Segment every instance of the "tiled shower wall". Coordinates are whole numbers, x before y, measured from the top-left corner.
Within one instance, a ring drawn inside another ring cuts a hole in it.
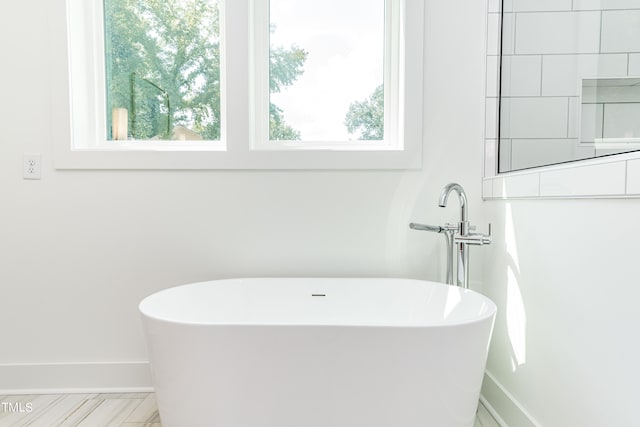
[[[640,0],[504,0],[503,79],[502,93],[503,99],[502,137],[499,170],[507,171],[589,157],[609,152],[578,144],[580,116],[580,78],[640,76]],[[501,0],[489,0],[487,62],[487,90],[486,95],[487,110],[485,176],[495,176],[497,158],[496,153],[498,117],[500,28]]]

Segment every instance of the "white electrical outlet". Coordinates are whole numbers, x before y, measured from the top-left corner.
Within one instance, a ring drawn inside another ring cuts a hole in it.
[[[23,156],[23,178],[26,179],[38,180],[41,179],[41,155],[32,153],[25,153]]]

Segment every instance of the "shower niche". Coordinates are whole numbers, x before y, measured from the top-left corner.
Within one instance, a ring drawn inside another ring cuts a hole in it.
[[[579,144],[585,147],[592,147],[597,155],[614,154],[631,151],[640,150],[640,78],[602,78],[600,79],[582,79],[582,85],[580,111],[580,133]]]

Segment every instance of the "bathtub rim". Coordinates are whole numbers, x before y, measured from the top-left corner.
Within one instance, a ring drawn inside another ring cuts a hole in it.
[[[497,313],[497,305],[489,298],[480,292],[470,289],[466,289],[440,282],[418,279],[387,277],[331,277],[325,276],[319,277],[301,276],[289,277],[275,276],[271,277],[261,276],[259,277],[239,277],[209,280],[194,282],[173,286],[159,290],[145,297],[138,305],[138,311],[143,319],[173,325],[208,327],[267,327],[344,328],[436,328],[453,327],[480,323],[489,319],[493,322]],[[487,306],[487,312],[472,318],[453,321],[453,320],[427,323],[407,323],[403,324],[373,323],[308,323],[302,322],[298,323],[260,322],[209,322],[168,319],[155,315],[150,314],[143,309],[144,303],[156,295],[169,290],[216,282],[239,281],[280,280],[278,279],[297,280],[319,279],[324,280],[344,280],[348,281],[359,280],[369,280],[374,279],[388,281],[398,280],[404,282],[421,283],[443,287],[453,287],[466,294],[472,294],[482,299]]]

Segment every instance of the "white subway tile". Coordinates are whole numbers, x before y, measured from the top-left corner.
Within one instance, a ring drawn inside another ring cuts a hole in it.
[[[580,133],[579,137],[581,142],[593,143],[596,138],[603,138],[603,127],[604,111],[603,104],[581,104],[581,116],[579,120],[580,124]]]
[[[640,51],[640,10],[620,10],[618,11],[606,11],[602,12],[602,52],[636,52]]]
[[[488,198],[492,198],[493,196],[493,180],[491,179],[485,179],[484,181],[483,179],[482,194],[483,198],[487,199]]]
[[[502,51],[503,55],[514,55],[515,39],[516,34],[515,29],[515,16],[513,13],[509,13],[505,12],[502,16],[503,23],[502,32],[503,30],[502,39]]]
[[[516,27],[515,54],[550,54],[573,53],[598,53],[600,42],[600,12],[592,12],[575,12],[525,13],[517,14]]]
[[[498,155],[499,172],[501,173],[508,172],[512,170],[511,163],[511,140],[507,139],[501,139],[499,145],[500,149]]]
[[[573,0],[573,10],[596,10],[619,9],[640,9],[640,0]]]
[[[488,177],[487,178],[495,176],[497,171],[497,149],[496,145],[498,140],[492,139],[486,139],[485,142],[485,152],[484,159],[485,163],[484,170],[484,177]]]
[[[572,8],[572,0],[512,0],[514,12],[523,12],[546,11],[570,11]]]
[[[509,139],[510,137],[511,108],[511,104],[512,98],[501,98],[499,101],[499,107],[500,114],[498,126],[502,127],[500,128],[500,137],[503,139]]]
[[[493,180],[493,197],[496,198],[539,197],[539,173],[529,173],[531,174],[513,175],[498,178]]]
[[[604,138],[640,138],[640,103],[623,103],[619,104],[606,104],[604,107],[604,130],[603,132]]]
[[[579,98],[569,98],[568,133],[567,138],[578,138],[580,131],[579,127],[580,125],[580,119]]]
[[[601,102],[603,101],[598,101],[599,97],[598,90],[598,88],[594,86],[588,86],[582,88],[582,102],[585,103],[594,103]]]
[[[499,97],[499,87],[498,83],[500,74],[499,66],[500,67],[500,56],[488,56],[487,59],[486,89],[486,97]]]
[[[629,56],[629,60],[628,75],[631,76],[640,76],[640,53],[635,53],[637,54],[630,54]]]
[[[500,55],[500,39],[501,31],[500,26],[501,14],[489,14],[487,20],[487,55]]]
[[[618,77],[626,75],[627,65],[627,54],[616,54],[594,55],[552,55],[543,57],[542,72],[542,95],[547,96],[579,96],[581,91],[582,78],[609,77]]]
[[[640,98],[640,85],[634,86],[602,86],[584,87],[582,97],[584,103],[620,103],[637,102]]]
[[[494,198],[504,198],[505,191],[504,190],[505,181],[505,177],[497,177],[492,180],[492,194]]]
[[[627,153],[633,151],[637,151],[639,150],[632,148],[634,147],[623,149],[618,148],[614,149],[608,148],[610,149],[600,148],[596,147],[596,157],[606,156],[614,154]]]
[[[640,194],[640,158],[635,160],[631,160],[627,162],[627,194],[632,194],[636,195]]]
[[[593,147],[581,147],[577,139],[527,139],[523,140],[515,139],[512,142],[512,151],[511,155],[512,163],[512,170],[516,170],[555,164],[593,157],[594,153]]]
[[[510,98],[508,103],[503,104],[503,113],[501,123],[501,133],[503,138],[564,138],[567,136],[568,114],[568,98]]]
[[[502,63],[502,96],[540,96],[542,73],[542,57],[533,55],[517,56],[504,56]]]
[[[485,115],[486,119],[485,128],[485,137],[488,139],[496,139],[498,136],[498,98],[486,98],[486,111]]]
[[[491,13],[500,13],[501,11],[501,0],[488,0],[488,12]]]
[[[626,174],[625,161],[614,162],[584,166],[552,171],[541,172],[540,181],[540,196],[544,197],[583,196],[596,196],[619,195],[625,194]]]

